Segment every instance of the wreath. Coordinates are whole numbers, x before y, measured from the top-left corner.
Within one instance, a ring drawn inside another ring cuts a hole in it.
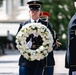
[[[38,60],[38,61],[42,59],[43,59],[49,55],[47,54],[53,50],[52,45],[53,47],[53,38],[51,33],[49,29],[44,25],[40,23],[31,23],[24,25],[18,33],[16,37],[16,46],[21,54],[21,55],[25,56],[23,57],[30,61]],[[32,43],[30,40],[29,42],[26,41],[27,39],[31,34],[37,34],[35,35],[37,38],[38,35],[42,38],[43,42],[41,46],[40,46],[35,50],[34,50],[30,48],[32,44]],[[28,44],[30,42],[29,46]]]

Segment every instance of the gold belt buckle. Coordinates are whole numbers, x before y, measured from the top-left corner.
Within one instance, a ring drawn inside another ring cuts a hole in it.
[[[32,48],[36,48],[36,45],[32,45]]]

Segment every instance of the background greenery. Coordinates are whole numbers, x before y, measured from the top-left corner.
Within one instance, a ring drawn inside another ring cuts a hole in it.
[[[2,6],[2,4],[3,0],[0,0],[0,6]]]
[[[74,0],[41,0],[44,4],[42,6],[42,11],[46,11],[50,13],[49,22],[50,22],[52,27],[56,32],[58,35],[58,39],[59,37],[61,44],[62,42],[62,45],[60,49],[61,49],[65,50],[67,46],[67,38],[68,24],[71,18],[74,14],[75,13]]]

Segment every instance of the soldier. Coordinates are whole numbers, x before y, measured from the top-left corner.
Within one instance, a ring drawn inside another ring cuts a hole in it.
[[[54,41],[53,46],[53,50],[54,50],[58,49],[61,45],[61,43],[60,43],[56,32],[54,31],[56,30],[52,30],[53,37]],[[41,19],[47,22],[48,22],[49,16],[50,18],[50,13],[49,12],[41,11],[40,16]],[[53,70],[50,66],[49,67],[47,63],[45,68],[44,72],[44,75],[53,75],[54,69]],[[47,61],[48,64],[49,61]],[[48,24],[47,25],[48,27]],[[46,57],[46,59],[47,59],[47,58]]]
[[[62,44],[60,42],[58,38],[58,36],[55,30],[52,30],[53,38],[54,39],[53,48],[55,50],[59,48]],[[47,22],[48,22],[49,16],[50,18],[50,13],[49,12],[41,11],[40,16],[41,19]]]
[[[34,61],[30,61],[23,57],[25,56],[22,55],[20,56],[19,61],[19,75],[43,75],[43,72],[43,71],[47,64],[48,68],[49,66],[48,71],[45,71],[48,73],[44,73],[44,75],[53,75],[54,71],[54,66],[55,64],[53,51],[51,51],[47,57],[43,59],[39,61],[35,60]],[[50,23],[45,21],[41,19],[40,19],[41,5],[44,4],[40,1],[36,0],[37,1],[33,0],[31,2],[31,0],[27,2],[28,6],[29,6],[29,10],[30,20],[26,22],[21,23],[18,31],[20,31],[20,30],[22,27],[23,26],[29,23],[30,23],[34,22],[43,24],[49,28],[50,32],[52,32],[52,29]],[[36,37],[35,38],[33,34],[32,33],[29,37],[29,39],[28,37],[26,41],[28,42],[28,46],[30,46],[31,47],[30,45],[32,45],[32,48],[32,49],[36,49],[37,45],[38,44],[42,44],[40,43],[44,41],[41,40],[40,42],[40,38],[42,38],[40,36]],[[32,39],[32,43],[31,41]],[[31,44],[33,43],[33,45]],[[46,59],[47,58],[47,61]]]
[[[68,45],[66,53],[65,63],[65,67],[69,69],[69,75],[76,75],[76,49],[75,51],[76,47],[76,12],[71,19],[68,26]],[[76,0],[74,2],[75,8],[76,6]]]

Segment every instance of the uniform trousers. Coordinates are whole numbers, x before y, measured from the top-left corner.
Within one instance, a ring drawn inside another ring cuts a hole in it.
[[[76,75],[76,71],[71,71],[73,70],[69,69],[69,75]]]
[[[43,72],[43,68],[39,67],[32,67],[28,68],[30,67],[25,67],[19,66],[19,75],[53,75],[54,67],[45,68],[44,74]]]
[[[73,70],[69,69],[69,75],[72,75],[72,71]]]

